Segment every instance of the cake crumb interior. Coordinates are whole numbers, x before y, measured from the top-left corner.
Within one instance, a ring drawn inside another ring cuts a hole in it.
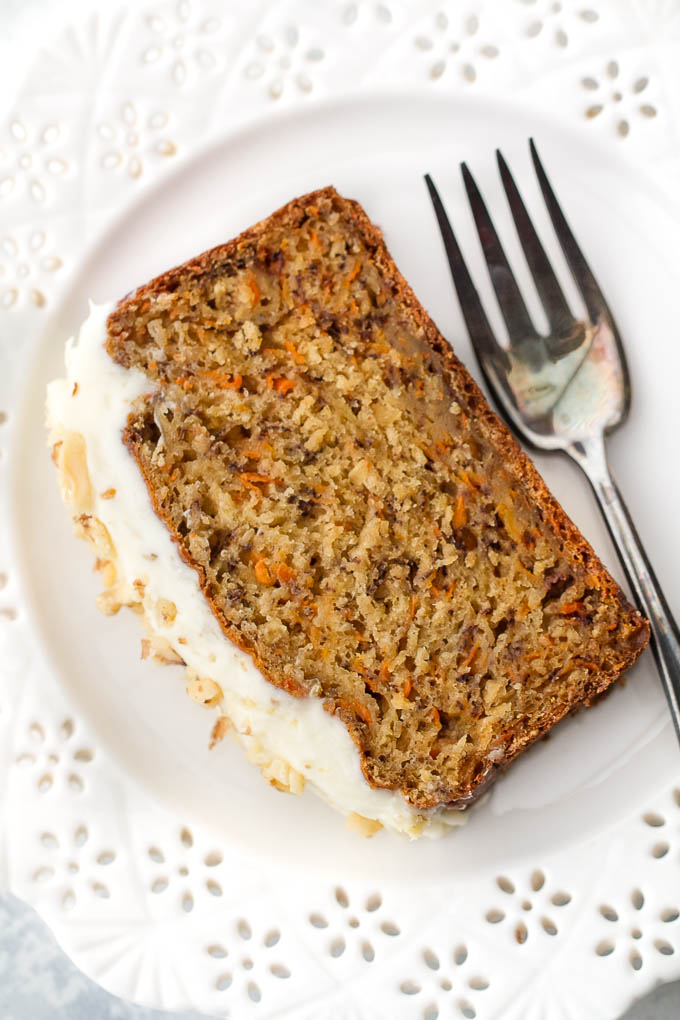
[[[374,255],[376,251],[344,201],[328,191],[243,241],[227,255],[193,271],[178,270],[165,287],[143,289],[120,306],[109,321],[108,351],[121,365],[145,371],[151,383],[129,420],[124,439],[138,461],[157,511],[169,527],[185,559],[197,569],[206,596],[227,633],[252,654],[270,681],[295,695],[318,698],[349,727],[370,785],[398,790],[417,808],[464,803],[486,775],[579,702],[599,692],[621,670],[622,646],[629,652],[644,641],[639,624],[532,500],[516,466],[501,457],[467,390],[456,382],[444,357],[428,343],[419,319]]]

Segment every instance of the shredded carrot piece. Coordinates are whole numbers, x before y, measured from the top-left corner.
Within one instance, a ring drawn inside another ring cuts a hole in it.
[[[413,620],[414,618],[417,606],[417,600],[416,596],[412,596],[410,606],[410,620]]]
[[[459,496],[457,500],[456,507],[453,518],[453,524],[456,529],[463,527],[467,521],[467,512],[464,501],[462,496]]]
[[[364,677],[365,677],[367,673],[366,669],[360,659],[357,657],[352,660],[351,665],[353,669],[354,669]]]
[[[286,394],[291,392],[295,386],[295,379],[287,379],[282,375],[272,381],[272,385],[276,393],[280,393],[283,398]]]
[[[350,707],[359,718],[369,726],[373,721],[370,708],[357,699],[353,698],[350,701]]]
[[[565,603],[560,607],[559,612],[562,615],[570,615],[579,612],[583,607],[583,603],[579,600]]]
[[[242,472],[240,475],[241,479],[248,481],[260,483],[270,483],[274,481],[271,477],[255,472]]]
[[[254,449],[250,450],[244,450],[243,455],[248,459],[259,460],[261,456],[261,451]]]
[[[310,229],[310,239],[312,243],[315,247],[319,247],[319,240],[316,231]]]
[[[350,300],[350,308],[355,317],[358,317],[359,313],[359,309],[355,299]]]
[[[194,380],[192,376],[179,376],[175,381],[177,385],[181,386],[184,390],[188,390],[192,385]]]
[[[270,586],[274,583],[274,579],[271,575],[264,559],[259,559],[255,564],[254,570],[257,581],[261,584],[266,586]]]
[[[541,658],[543,653],[537,651],[528,654],[524,656],[524,661],[532,661],[536,659]]]
[[[297,364],[305,364],[305,359],[297,350],[291,341],[286,341],[284,346],[289,353]]]
[[[475,642],[470,652],[464,661],[461,665],[461,669],[465,669],[471,666],[478,652],[479,652],[480,646],[478,642]]]
[[[261,495],[256,483],[263,484],[274,482],[275,480],[265,475],[254,472],[241,472],[239,475],[240,480],[245,486]]]
[[[112,487],[107,489],[100,494],[102,499],[107,500],[114,498],[116,494],[116,489]]]
[[[388,683],[391,675],[390,672],[390,666],[391,664],[389,660],[386,660],[382,665],[379,671],[378,675],[380,680],[384,683]]]
[[[278,566],[276,572],[276,576],[281,583],[287,583],[295,578],[295,573],[287,564],[283,563]]]
[[[412,679],[409,675],[406,680],[404,684],[403,693],[406,698],[410,695],[412,688]]]
[[[591,672],[597,672],[600,670],[600,666],[593,661],[579,658],[575,658],[566,664],[560,672],[560,677],[577,668],[584,668]]]
[[[319,208],[315,205],[311,204],[305,207],[305,211],[307,215],[318,216],[319,214]]]
[[[460,472],[460,477],[463,482],[471,488],[479,488],[483,483],[483,478],[474,472],[464,470]]]
[[[434,720],[436,726],[440,729],[441,727],[441,723],[440,714],[437,708],[433,707],[431,711],[432,716]]]
[[[226,389],[240,389],[243,383],[242,375],[236,375],[230,376],[217,370],[210,370],[201,373],[202,376],[211,379],[219,388]]]
[[[499,503],[496,507],[496,512],[508,533],[513,540],[518,541],[522,538],[515,518],[511,510],[503,503]]]
[[[175,481],[179,474],[179,470],[175,468],[171,473],[169,476],[169,481],[171,482]]]
[[[361,268],[361,259],[358,259],[352,271],[347,278],[346,281],[347,286],[358,276]]]
[[[253,296],[253,304],[259,303],[261,297],[261,293],[254,274],[251,273],[249,277],[247,282]]]

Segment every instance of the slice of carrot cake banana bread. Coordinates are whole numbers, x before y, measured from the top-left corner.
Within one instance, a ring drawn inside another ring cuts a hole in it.
[[[365,832],[383,824],[412,834],[441,832],[513,758],[568,713],[602,693],[639,656],[649,630],[560,507],[414,296],[361,207],[327,188],[293,201],[236,239],[160,276],[109,310],[96,309],[67,356],[68,377],[51,385],[48,401],[54,456],[79,529],[95,543],[110,611],[127,602],[144,612],[150,632],[143,650],[187,665],[192,697],[220,711],[214,737],[224,733],[229,721],[272,783],[298,791],[306,779],[342,811],[362,817]]]

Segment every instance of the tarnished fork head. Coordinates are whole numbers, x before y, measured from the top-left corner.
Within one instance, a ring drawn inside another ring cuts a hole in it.
[[[630,404],[630,384],[622,343],[608,305],[558,203],[532,140],[531,155],[546,206],[567,262],[587,309],[587,318],[579,318],[572,313],[505,160],[497,150],[498,167],[522,249],[549,324],[548,334],[540,335],[534,325],[481,194],[466,164],[461,166],[464,183],[490,277],[509,337],[509,347],[503,347],[495,337],[434,183],[429,175],[425,177],[442,235],[459,301],[482,373],[505,418],[528,444],[544,450],[568,450],[585,439],[610,432],[625,420]]]

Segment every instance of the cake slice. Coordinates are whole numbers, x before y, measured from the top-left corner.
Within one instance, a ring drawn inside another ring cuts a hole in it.
[[[236,239],[160,276],[110,309],[96,309],[67,353],[67,378],[50,385],[49,409],[54,455],[79,530],[94,542],[105,585],[104,609],[130,603],[144,613],[150,633],[142,649],[187,665],[189,694],[219,712],[214,739],[231,727],[272,783],[298,793],[305,781],[369,832],[383,825],[415,835],[442,832],[518,754],[570,712],[600,695],[632,664],[648,640],[648,628],[559,505],[418,302],[359,205],[326,188],[293,201]]]

